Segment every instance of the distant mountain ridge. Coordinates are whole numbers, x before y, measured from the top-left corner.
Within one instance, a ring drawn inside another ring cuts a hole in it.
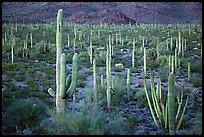
[[[202,3],[196,2],[2,2],[2,21],[19,22],[34,22],[32,23],[39,22],[56,22],[56,17],[58,9],[63,9],[64,13],[64,21],[68,22],[83,23],[98,23],[102,22],[111,23],[158,23],[163,24],[186,23],[202,23]]]

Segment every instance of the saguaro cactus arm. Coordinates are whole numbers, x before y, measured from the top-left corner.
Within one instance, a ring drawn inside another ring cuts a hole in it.
[[[68,97],[72,96],[76,89],[77,78],[78,72],[78,55],[76,52],[73,57],[72,64],[72,79],[71,84],[69,88],[66,93],[67,94],[67,98]]]

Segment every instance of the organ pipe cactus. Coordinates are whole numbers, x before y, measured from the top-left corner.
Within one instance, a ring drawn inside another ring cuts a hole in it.
[[[185,105],[183,108],[183,112],[182,113],[181,110],[182,106],[183,94],[183,90],[181,95],[178,90],[177,94],[178,109],[175,104],[174,87],[174,74],[171,72],[169,76],[168,83],[168,90],[167,101],[163,95],[161,85],[161,81],[160,83],[160,87],[159,89],[157,84],[156,92],[155,93],[154,78],[154,73],[151,72],[150,78],[151,82],[151,92],[148,92],[147,89],[146,84],[146,80],[144,76],[144,88],[148,104],[153,119],[157,127],[161,127],[163,129],[169,129],[169,134],[175,134],[175,130],[180,128],[181,123],[183,119],[186,107],[188,103],[188,101],[189,95],[188,95],[186,100]],[[179,117],[181,111],[181,114],[180,119]],[[157,120],[158,118],[159,122],[158,124]],[[177,108],[177,112],[176,114],[176,110]],[[158,98],[159,95],[159,100]],[[150,96],[151,94],[151,98]]]

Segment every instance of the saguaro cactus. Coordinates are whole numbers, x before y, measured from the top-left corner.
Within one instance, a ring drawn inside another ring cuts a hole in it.
[[[133,44],[132,57],[132,66],[134,69],[135,63],[135,39],[133,39]]]
[[[128,100],[130,100],[130,69],[128,69],[127,72],[127,90]]]
[[[94,101],[97,102],[97,97],[98,93],[97,88],[96,73],[96,61],[94,58],[93,63],[93,69],[94,83]]]
[[[144,57],[143,55],[144,61],[144,65],[143,70],[144,74],[142,75],[146,76],[146,47],[144,47]]]
[[[92,65],[93,61],[93,54],[92,43],[91,36],[90,39],[90,46],[88,48],[88,53],[90,58],[90,62]]]
[[[107,85],[107,105],[108,109],[110,109],[111,101],[111,92],[110,94],[111,90],[111,62],[110,53],[109,46],[107,45],[106,60],[106,71]]]
[[[190,62],[188,62],[188,81],[190,81]]]
[[[65,56],[67,55],[63,54],[61,55],[60,66],[60,88],[58,100],[55,101],[59,101],[58,104],[57,110],[60,110],[65,108],[65,99],[72,96],[74,93],[76,89],[77,76],[78,72],[78,55],[76,52],[73,57],[72,74],[73,75],[69,74],[66,78],[65,80],[66,72],[65,74],[66,63]],[[49,88],[48,91],[51,96],[56,97],[55,91],[51,88]]]
[[[174,90],[174,76],[173,72],[171,73],[170,74],[168,80],[168,117],[169,129],[169,133],[170,135],[174,135],[175,133],[175,120],[176,112],[175,105]]]
[[[63,40],[63,11],[61,8],[58,12],[57,19],[57,24],[56,41],[56,45],[57,49],[56,56],[56,94],[55,91],[51,88],[49,88],[48,91],[51,96],[56,97],[56,111],[59,112],[65,107],[65,99],[68,97],[72,96],[75,91],[76,87],[77,76],[78,72],[78,54],[76,53],[74,54],[72,63],[72,76],[70,73],[67,77],[65,83],[65,54],[62,54]]]

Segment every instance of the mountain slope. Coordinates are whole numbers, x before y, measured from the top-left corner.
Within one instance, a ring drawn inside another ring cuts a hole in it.
[[[128,22],[137,23],[159,23],[163,24],[174,23],[190,23],[194,22],[198,23],[202,23],[202,4],[197,2],[2,2],[2,17],[3,21],[20,22],[56,22],[56,17],[58,9],[63,9],[64,13],[64,17],[65,21],[80,23],[97,23],[101,22],[114,23],[130,23]]]

